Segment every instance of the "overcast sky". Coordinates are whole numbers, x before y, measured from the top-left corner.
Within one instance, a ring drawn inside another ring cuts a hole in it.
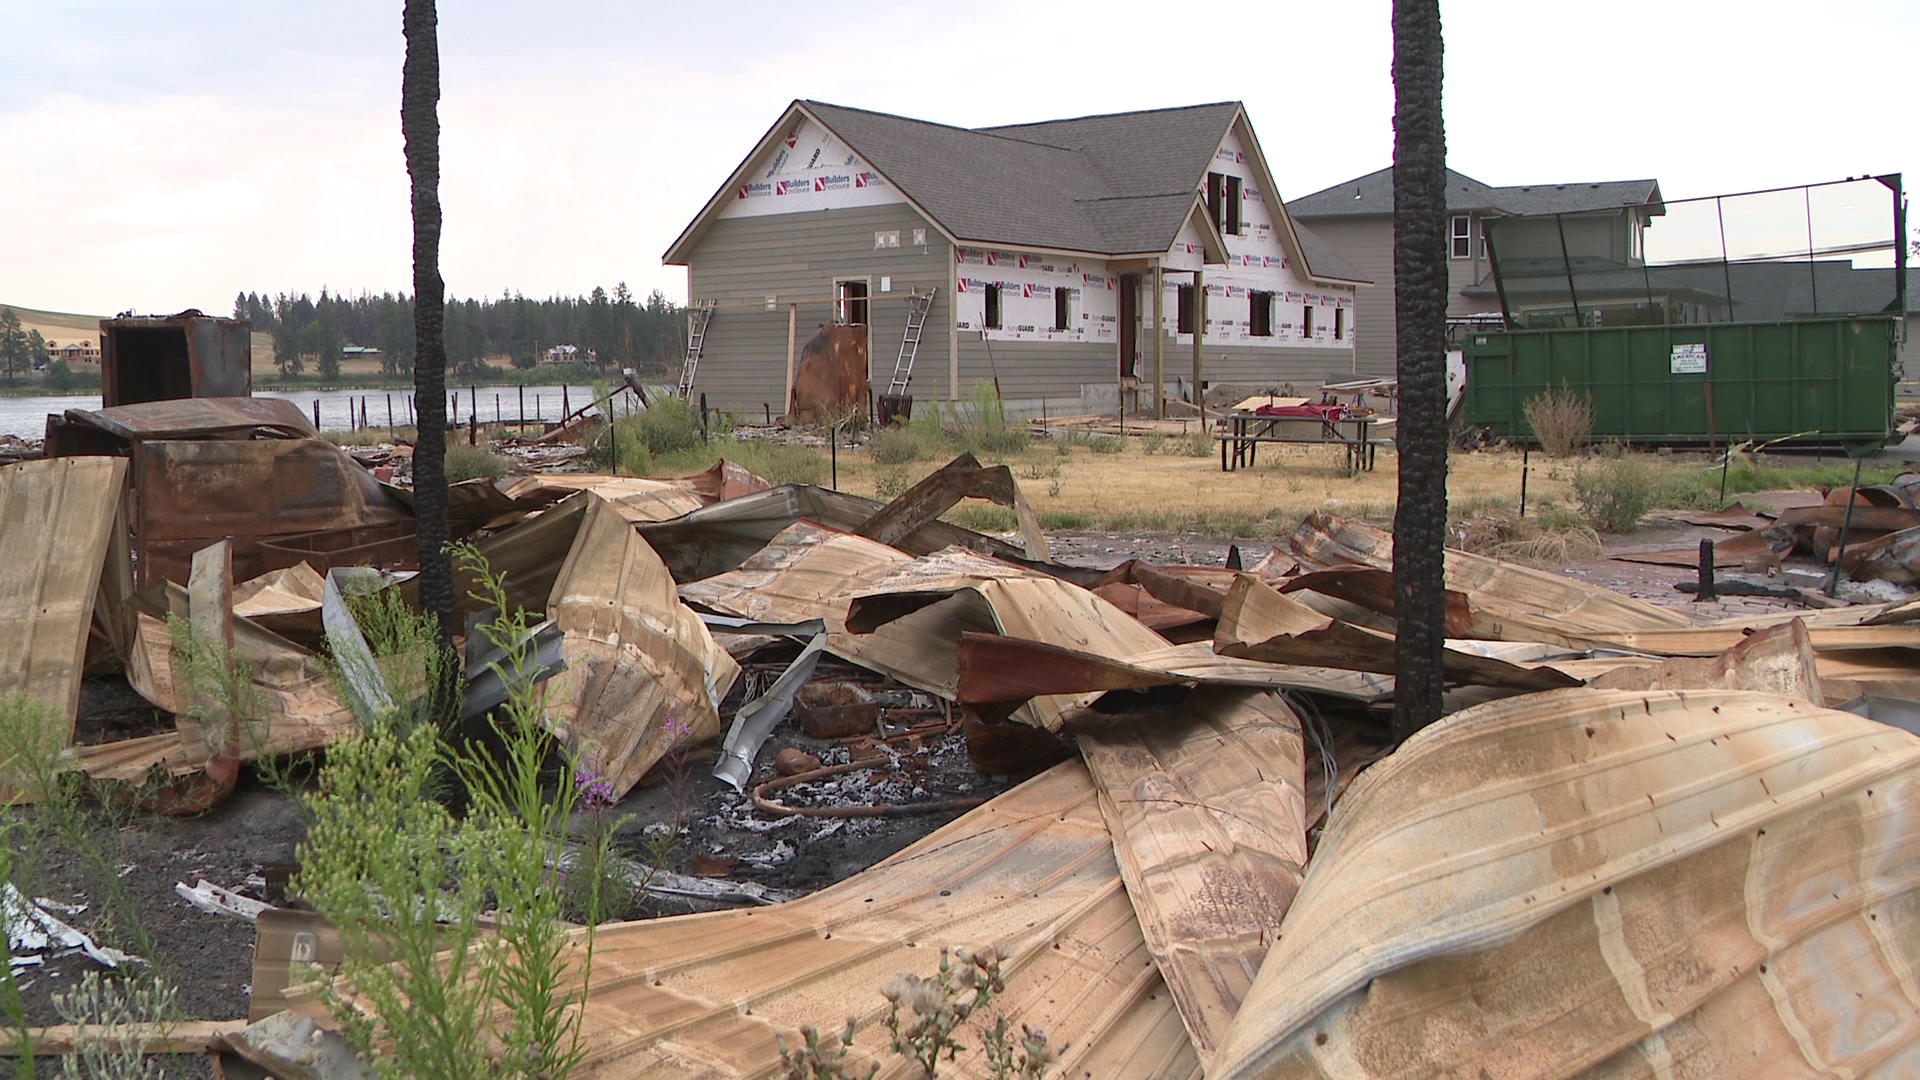
[[[619,281],[684,300],[684,270],[661,266],[660,254],[793,98],[809,98],[970,127],[1224,100],[1243,100],[1286,199],[1384,167],[1392,158],[1389,4],[1381,0],[1159,4],[977,0],[967,4],[441,0],[444,273],[451,296],[576,294]],[[398,115],[403,52],[399,2],[88,2],[0,0],[0,161],[0,303],[87,313],[228,311],[236,291],[410,290],[410,221]],[[1888,0],[1555,3],[1530,0],[1444,2],[1449,166],[1493,185],[1655,178],[1672,199],[1904,169],[1920,185],[1920,136],[1913,125],[1920,2]]]

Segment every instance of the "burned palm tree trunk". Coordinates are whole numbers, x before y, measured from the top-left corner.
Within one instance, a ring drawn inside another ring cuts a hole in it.
[[[421,606],[438,618],[444,648],[452,648],[454,593],[448,541],[448,496],[445,468],[447,401],[445,390],[444,287],[438,267],[441,221],[438,193],[439,172],[437,102],[439,94],[436,9],[434,0],[406,0],[403,19],[406,40],[401,117],[411,192],[413,222],[415,361],[413,369],[418,436],[413,459]]]
[[[1398,496],[1394,525],[1394,584],[1397,624],[1394,733],[1402,739],[1439,717],[1441,707],[1444,618],[1444,552],[1446,509],[1445,323],[1447,295],[1444,125],[1442,114],[1442,37],[1438,0],[1395,0],[1393,12],[1395,106],[1394,217],[1395,300],[1400,411],[1397,434]]]

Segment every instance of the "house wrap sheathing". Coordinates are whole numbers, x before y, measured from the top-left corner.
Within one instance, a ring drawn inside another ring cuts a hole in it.
[[[719,409],[781,413],[791,385],[789,353],[824,323],[865,324],[874,393],[885,393],[904,347],[911,297],[932,295],[907,392],[924,399],[957,398],[988,382],[1013,406],[1061,412],[1112,405],[1123,383],[1150,400],[1157,344],[1167,393],[1189,397],[1193,363],[1191,293],[1197,273],[1205,293],[1202,381],[1305,386],[1353,369],[1353,303],[1361,278],[1288,218],[1244,108],[1228,103],[972,130],[801,100],[787,109],[664,256],[667,263],[688,266],[690,305],[714,308],[693,387]],[[1156,334],[1155,273],[1161,298]]]

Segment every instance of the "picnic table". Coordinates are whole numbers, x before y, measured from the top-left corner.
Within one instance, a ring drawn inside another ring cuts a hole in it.
[[[1263,443],[1336,444],[1343,447],[1349,471],[1373,470],[1378,445],[1385,441],[1372,438],[1373,416],[1353,416],[1346,407],[1337,403],[1276,405],[1230,411],[1220,418],[1224,430],[1213,435],[1221,446],[1221,466],[1223,473],[1255,464],[1258,446]]]

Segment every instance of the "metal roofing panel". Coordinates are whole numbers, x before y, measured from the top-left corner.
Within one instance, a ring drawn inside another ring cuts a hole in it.
[[[850,1015],[859,1022],[851,1062],[861,1074],[872,1050],[885,1045],[883,984],[899,971],[932,976],[944,947],[998,944],[1009,956],[1002,966],[1006,988],[994,1004],[1007,1015],[1055,1034],[1062,1054],[1055,1076],[1200,1078],[1199,1064],[1134,918],[1087,770],[1077,760],[1058,766],[958,819],[860,875],[801,899],[770,907],[624,923],[598,929],[581,1014],[586,1057],[572,1075],[578,1079],[768,1077],[778,1071],[777,1035],[796,1043],[801,1026],[838,1030]],[[941,1076],[968,1078],[992,1074],[970,1029],[958,1059],[941,1063]],[[904,1080],[908,1066],[893,1058],[882,1076]]]
[[[1449,548],[1446,553],[1445,588],[1467,594],[1474,609],[1487,616],[1510,625],[1500,635],[1503,639],[1571,644],[1583,632],[1639,631],[1697,626],[1698,621],[1682,611],[1662,607],[1556,575]],[[1392,570],[1393,551],[1392,534],[1368,525],[1314,511],[1287,543],[1290,552],[1306,570],[1323,570],[1343,565],[1360,565]]]
[[[1920,1041],[1920,998],[1910,988],[1920,949],[1920,739],[1882,724],[1775,696],[1744,692],[1607,692],[1582,689],[1518,697],[1462,711],[1423,730],[1357,780],[1336,807],[1297,898],[1210,1076],[1397,1076],[1406,1062],[1457,1075],[1570,1076],[1593,1068],[1607,1075],[1856,1075],[1914,1060]]]
[[[292,436],[317,437],[318,433],[305,413],[295,404],[284,399],[256,397],[215,397],[175,399],[117,406],[98,410],[67,410],[67,421],[93,426],[130,440],[219,437],[265,427]]]
[[[1304,750],[1300,722],[1275,693],[1217,688],[1198,691],[1176,706],[1125,714],[1121,721],[1077,730],[1079,746],[1097,787],[1123,878],[1147,942],[1203,1064],[1210,1062],[1273,942],[1299,885],[1307,855],[1304,791]]]
[[[59,708],[66,726],[61,745],[70,741],[94,607],[113,530],[124,527],[121,508],[128,468],[121,458],[53,458],[0,466],[0,613],[6,614],[6,631],[0,634],[0,695],[21,691]]]
[[[563,652],[568,668],[548,681],[548,714],[556,730],[565,730],[586,766],[605,776],[622,796],[675,744],[705,741],[721,734],[718,705],[740,673],[738,664],[717,644],[697,614],[680,601],[666,566],[614,507],[591,491],[573,497],[585,500],[585,514],[544,609],[563,631]]]

